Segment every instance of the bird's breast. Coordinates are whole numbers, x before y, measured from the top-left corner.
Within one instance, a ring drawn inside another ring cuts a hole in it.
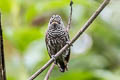
[[[51,30],[53,31],[49,31],[48,37],[50,37],[52,39],[60,39],[64,37],[65,35],[65,31],[57,30]]]

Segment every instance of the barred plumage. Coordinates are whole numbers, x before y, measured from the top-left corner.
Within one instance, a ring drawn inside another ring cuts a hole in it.
[[[48,52],[49,56],[52,57],[54,55],[62,48],[70,41],[68,32],[66,30],[66,28],[65,28],[61,18],[59,15],[53,15],[50,19],[48,26],[48,31],[47,29],[46,35],[45,42],[46,40],[46,45]],[[69,60],[70,54],[70,48],[69,48],[63,52],[63,54],[56,59],[55,64],[57,64],[60,69],[61,72],[65,72],[63,71],[67,70],[67,64]]]

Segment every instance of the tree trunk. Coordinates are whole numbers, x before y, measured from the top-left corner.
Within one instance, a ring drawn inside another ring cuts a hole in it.
[[[3,39],[2,32],[1,19],[1,12],[0,15],[0,80],[6,80],[6,76],[5,63],[4,56],[3,43]]]

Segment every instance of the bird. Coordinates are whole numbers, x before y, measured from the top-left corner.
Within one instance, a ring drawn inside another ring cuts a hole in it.
[[[61,17],[60,16],[56,14],[57,15],[53,15],[50,19],[48,24],[48,28],[46,32],[45,39],[47,50],[50,57],[51,58],[53,58],[55,59],[54,62],[59,68],[60,71],[63,72],[67,71],[68,69],[68,65],[67,65],[69,61],[70,57],[70,48],[68,48],[61,54],[63,55],[61,55],[57,58],[54,58],[54,57],[55,54],[67,44],[68,44],[70,40],[68,31],[67,31],[66,27],[65,27]]]

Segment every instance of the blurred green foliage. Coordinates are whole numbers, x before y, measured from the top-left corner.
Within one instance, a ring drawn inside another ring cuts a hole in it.
[[[47,29],[48,22],[50,18],[53,14],[59,14],[62,18],[66,26],[68,20],[69,14],[69,8],[70,10],[69,4],[70,0],[0,0],[0,10],[2,13],[2,25],[4,36],[5,57],[6,63],[7,79],[10,80],[26,80],[35,72],[45,64],[49,58],[45,45],[44,39],[45,37],[45,33]],[[58,70],[58,67],[55,67],[50,77],[50,80],[120,80],[120,34],[119,36],[120,29],[119,24],[120,26],[120,19],[118,18],[120,13],[119,9],[120,0],[115,0],[117,1],[111,1],[109,5],[108,5],[94,22],[89,28],[73,45],[71,53],[71,58],[69,64],[69,71],[62,73]],[[70,37],[72,38],[82,26],[89,18],[95,10],[96,10],[103,0],[73,0],[74,3],[73,8],[72,26],[70,30]],[[43,80],[46,73],[48,69],[47,69],[34,80]]]

